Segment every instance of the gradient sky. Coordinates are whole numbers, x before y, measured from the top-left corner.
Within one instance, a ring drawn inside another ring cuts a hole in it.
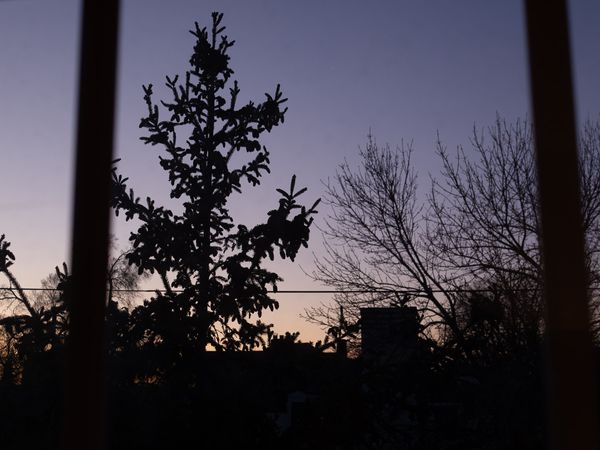
[[[168,202],[168,183],[157,163],[157,148],[145,147],[140,141],[139,119],[144,113],[141,84],[163,85],[165,75],[184,73],[194,41],[188,31],[195,21],[208,26],[213,9],[225,13],[226,34],[237,41],[231,52],[234,79],[239,79],[242,99],[260,100],[280,82],[290,105],[285,123],[264,140],[272,155],[272,174],[265,178],[260,188],[250,189],[232,202],[235,217],[250,225],[260,220],[268,210],[276,206],[275,188],[287,186],[292,173],[310,190],[304,195],[307,204],[322,195],[322,184],[343,160],[356,161],[359,145],[363,145],[370,128],[379,143],[399,144],[402,139],[414,142],[416,167],[424,178],[438,169],[434,148],[437,131],[449,148],[467,143],[473,126],[483,127],[492,123],[498,114],[509,120],[530,116],[522,1],[440,0],[433,1],[283,0],[242,1],[122,0],[116,148],[122,170],[138,194]],[[0,234],[6,234],[18,259],[13,269],[23,285],[34,286],[57,265],[68,258],[80,1],[70,0],[0,0]],[[570,1],[571,26],[578,118],[600,118],[600,2],[589,0]],[[323,334],[297,317],[306,307],[328,299],[324,296],[280,295],[281,309],[266,318],[275,322],[277,331],[302,330],[303,339],[319,339]],[[319,233],[314,230],[311,247],[299,256],[297,262],[273,265],[285,279],[279,289],[319,289],[303,272],[312,270],[313,253],[322,252]],[[120,218],[113,223],[120,244],[125,246],[131,226]],[[321,207],[321,219],[328,212]]]

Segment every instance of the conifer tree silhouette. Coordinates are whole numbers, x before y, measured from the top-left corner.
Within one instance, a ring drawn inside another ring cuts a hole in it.
[[[167,172],[171,186],[171,198],[181,200],[182,214],[177,214],[164,206],[158,206],[149,197],[144,204],[126,184],[127,179],[113,170],[113,204],[117,216],[121,210],[127,219],[138,219],[142,224],[130,237],[133,249],[128,256],[130,263],[138,266],[140,271],[156,272],[162,278],[166,291],[156,295],[133,313],[140,339],[160,345],[180,356],[186,349],[204,351],[208,344],[217,349],[248,349],[258,346],[269,326],[259,320],[262,310],[278,308],[278,302],[267,294],[269,288],[277,289],[278,275],[262,267],[265,258],[274,259],[275,255],[293,260],[301,246],[307,247],[309,230],[319,199],[309,209],[297,203],[297,199],[307,188],[296,190],[295,175],[291,178],[289,190],[277,189],[281,197],[277,208],[269,211],[265,222],[252,227],[234,223],[228,208],[228,201],[232,193],[241,191],[245,185],[259,185],[261,176],[269,172],[269,153],[258,138],[283,122],[286,109],[282,106],[286,101],[279,86],[261,103],[238,106],[239,87],[237,81],[225,92],[233,72],[229,65],[228,49],[235,43],[223,35],[222,14],[212,13],[212,29],[200,28],[197,23],[192,31],[196,41],[190,61],[191,68],[182,79],[166,77],[166,85],[173,96],[170,102],[161,102],[169,117],[161,119],[159,108],[153,101],[153,85],[143,86],[148,113],[139,126],[148,130],[148,135],[141,138],[146,144],[161,146],[160,166]]]

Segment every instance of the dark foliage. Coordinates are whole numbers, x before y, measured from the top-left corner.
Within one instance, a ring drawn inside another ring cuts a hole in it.
[[[160,353],[181,356],[205,349],[207,345],[220,350],[251,349],[260,345],[269,326],[255,319],[264,309],[275,310],[279,305],[266,291],[271,287],[276,290],[280,276],[261,267],[266,258],[274,259],[276,253],[282,258],[294,259],[300,247],[308,245],[309,229],[318,201],[309,208],[299,205],[297,199],[307,188],[297,190],[293,175],[288,192],[279,188],[279,207],[268,212],[266,222],[251,227],[234,223],[227,205],[232,192],[241,192],[245,185],[257,186],[264,174],[269,172],[269,153],[259,140],[260,136],[283,122],[286,109],[282,106],[286,101],[279,87],[261,103],[238,104],[239,87],[237,81],[229,83],[233,71],[229,65],[228,49],[234,44],[223,34],[222,15],[214,12],[211,30],[197,26],[191,32],[196,41],[190,61],[191,67],[179,83],[179,77],[167,78],[166,86],[171,92],[171,100],[161,102],[168,118],[161,119],[159,108],[153,101],[153,85],[144,86],[144,98],[148,107],[148,115],[141,120],[140,126],[149,132],[142,139],[145,143],[161,147],[160,165],[167,172],[171,186],[171,198],[180,200],[183,212],[178,214],[148,198],[143,204],[126,185],[127,180],[115,171],[113,205],[117,214],[123,212],[127,220],[138,219],[142,225],[129,237],[134,248],[127,258],[141,270],[160,274],[167,292],[155,296],[134,312],[133,334],[142,339],[142,345],[153,345],[160,348]]]

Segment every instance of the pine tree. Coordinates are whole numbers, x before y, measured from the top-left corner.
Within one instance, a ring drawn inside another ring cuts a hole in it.
[[[166,85],[172,98],[160,108],[153,102],[153,85],[143,86],[148,112],[139,125],[149,133],[141,139],[146,143],[161,148],[160,165],[167,172],[171,186],[170,198],[179,200],[183,212],[178,214],[148,198],[143,202],[126,186],[127,179],[113,171],[113,206],[117,215],[123,211],[127,220],[136,219],[142,223],[130,237],[133,249],[127,258],[141,270],[160,274],[166,291],[158,293],[133,313],[135,335],[145,342],[160,346],[169,353],[182,356],[186,350],[203,351],[209,345],[217,349],[250,349],[259,345],[270,326],[260,322],[261,311],[277,309],[279,303],[268,294],[269,287],[276,291],[279,275],[262,267],[266,258],[273,260],[276,255],[293,260],[301,246],[307,247],[309,230],[318,200],[309,208],[299,205],[296,198],[307,189],[296,190],[294,175],[288,191],[277,189],[281,196],[278,207],[268,212],[265,222],[252,227],[234,223],[228,208],[228,201],[234,192],[240,193],[243,187],[259,185],[261,176],[269,172],[269,151],[258,141],[262,134],[283,123],[286,110],[283,105],[286,101],[279,87],[261,103],[250,102],[240,107],[236,104],[240,90],[236,80],[225,95],[232,73],[228,51],[234,43],[223,34],[222,14],[213,12],[211,31],[196,25],[192,33],[196,41],[188,70],[182,80],[166,77]],[[170,117],[161,120],[160,113],[165,109]]]

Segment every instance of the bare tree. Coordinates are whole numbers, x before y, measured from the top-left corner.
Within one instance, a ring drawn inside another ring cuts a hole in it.
[[[356,318],[360,306],[408,303],[420,309],[428,335],[463,348],[477,323],[477,304],[493,305],[501,314],[502,323],[497,325],[496,331],[518,343],[526,334],[530,341],[543,330],[537,188],[531,124],[520,120],[511,125],[499,118],[493,126],[481,131],[473,130],[469,153],[460,146],[452,157],[438,137],[437,149],[442,165],[441,173],[430,180],[429,193],[423,196],[417,189],[417,177],[411,162],[412,146],[403,143],[399,148],[379,147],[370,135],[361,154],[360,168],[354,169],[346,162],[341,165],[333,181],[327,184],[326,200],[332,211],[324,228],[326,255],[316,261],[315,279],[335,288],[347,291],[372,291],[336,295],[333,305],[324,305],[305,312],[310,321],[329,325],[338,304],[344,306],[348,316]],[[600,236],[599,232],[600,200],[600,127],[598,123],[587,122],[580,133],[580,159],[582,198],[591,292],[598,287],[600,268]],[[598,297],[592,294],[592,308],[598,311]],[[492,315],[484,320],[492,323]],[[485,291],[485,295],[473,295]]]
[[[129,309],[134,307],[140,285],[143,281],[149,279],[151,275],[145,272],[139,273],[138,267],[129,263],[127,257],[131,249],[125,250],[118,250],[114,242],[113,237],[112,253],[109,258],[107,272],[107,295],[108,301],[115,301],[122,307]],[[170,289],[167,283],[166,289]]]
[[[540,333],[543,327],[543,312],[541,296],[542,268],[539,241],[540,225],[538,215],[539,210],[533,136],[530,124],[520,120],[511,125],[498,118],[495,124],[484,132],[473,131],[471,142],[472,156],[468,156],[460,146],[452,159],[444,146],[438,139],[437,150],[442,162],[442,172],[439,180],[433,180],[429,200],[429,243],[438,256],[438,264],[452,280],[457,280],[456,286],[477,285],[519,296],[522,301],[502,304],[507,317],[516,312],[529,319],[529,326],[536,322]],[[590,287],[590,303],[594,318],[598,316],[598,300],[594,290],[598,287],[599,268],[598,255],[600,250],[599,231],[600,203],[600,124],[587,121],[581,130],[579,144],[582,204],[587,250]]]
[[[596,339],[600,339],[600,204],[600,122],[587,120],[580,134],[579,144],[580,152],[580,165],[583,217],[587,254],[587,263],[589,272],[590,294],[590,303],[592,322],[592,332]]]
[[[442,171],[440,179],[433,179],[429,204],[428,222],[429,226],[428,243],[437,254],[437,264],[443,267],[449,278],[463,281],[467,276],[475,280],[486,279],[492,274],[514,274],[537,283],[540,277],[541,267],[538,243],[539,222],[537,212],[536,181],[532,139],[530,127],[525,123],[519,122],[509,127],[505,122],[498,120],[495,126],[484,133],[473,132],[471,143],[475,158],[467,156],[463,148],[459,146],[455,159],[451,158],[444,145],[438,139],[437,150],[442,162]]]
[[[356,318],[360,307],[387,303],[402,304],[409,302],[417,306],[426,318],[430,329],[442,324],[453,329],[453,336],[460,340],[461,334],[456,317],[454,296],[447,288],[446,275],[440,270],[428,240],[425,206],[419,199],[417,189],[417,177],[411,164],[412,146],[403,143],[395,152],[389,146],[379,147],[370,135],[366,147],[360,151],[361,167],[354,171],[346,161],[340,167],[333,181],[327,184],[325,200],[331,207],[332,212],[324,227],[326,256],[316,261],[315,279],[340,290],[351,291],[369,290],[374,292],[347,293],[336,296],[335,303],[345,306],[347,316]],[[308,320],[327,322],[328,318],[327,306],[307,311]],[[399,295],[396,291],[409,291],[411,295]]]

